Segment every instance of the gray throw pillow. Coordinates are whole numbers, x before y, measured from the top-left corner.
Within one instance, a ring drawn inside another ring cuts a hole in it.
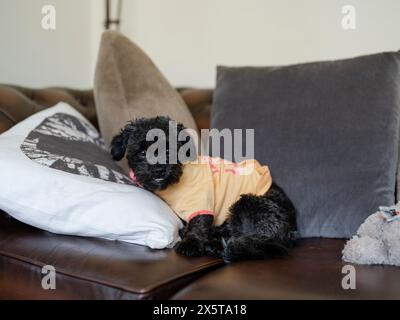
[[[395,190],[399,143],[400,83],[400,52],[389,52],[336,61],[319,62],[279,67],[218,67],[211,127],[219,129],[228,128],[255,128],[255,158],[264,164],[269,165],[274,180],[283,187],[298,209],[298,226],[301,237],[351,237],[364,219],[377,210],[379,205],[392,205],[395,201]]]

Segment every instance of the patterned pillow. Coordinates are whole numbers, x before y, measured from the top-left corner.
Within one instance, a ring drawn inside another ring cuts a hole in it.
[[[75,174],[93,177],[108,181],[126,184],[133,184],[133,181],[126,176],[109,155],[105,144],[97,131],[89,122],[83,121],[71,115],[64,113],[58,113],[46,118],[33,130],[28,135],[21,146],[22,152],[32,160],[42,165],[59,170]]]

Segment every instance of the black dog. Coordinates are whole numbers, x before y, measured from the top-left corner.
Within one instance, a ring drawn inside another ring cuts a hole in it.
[[[294,245],[296,230],[296,211],[292,203],[281,188],[274,183],[265,194],[258,196],[250,194],[241,195],[239,199],[230,206],[228,218],[220,226],[213,226],[214,220],[212,215],[197,215],[187,223],[185,230],[181,233],[182,241],[177,244],[175,249],[178,253],[189,256],[197,256],[208,255],[223,258],[226,263],[240,260],[261,259],[287,254],[287,249]],[[177,163],[149,163],[146,150],[155,142],[146,140],[148,131],[155,128],[160,129],[166,134],[166,152],[178,151],[186,142],[178,141],[175,149],[167,143],[170,132],[170,119],[165,117],[157,117],[153,118],[142,118],[129,122],[111,142],[111,153],[114,160],[119,161],[126,155],[129,166],[134,174],[137,183],[147,190],[154,192],[164,190],[178,182],[183,173],[184,165],[178,159]],[[181,124],[176,124],[176,129],[172,134],[177,135],[186,128]]]

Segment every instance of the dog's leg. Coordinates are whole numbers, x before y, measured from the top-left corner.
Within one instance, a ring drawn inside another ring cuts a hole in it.
[[[296,227],[296,214],[294,206],[281,189],[274,184],[264,196],[246,195],[242,195],[240,199],[230,207],[230,216],[228,221],[232,235],[227,244],[223,253],[223,257],[226,262],[231,262],[239,260],[260,259],[264,259],[270,257],[283,255],[287,252],[287,248],[293,246]]]
[[[199,215],[190,220],[186,228],[182,241],[178,243],[175,247],[176,252],[188,256],[203,256],[205,253],[205,247],[208,240],[209,234],[212,228],[214,216],[210,215]]]
[[[206,255],[218,258],[222,258],[223,251],[226,244],[228,240],[231,236],[229,225],[226,221],[222,225],[213,227],[210,231],[208,239],[205,246],[205,253]]]

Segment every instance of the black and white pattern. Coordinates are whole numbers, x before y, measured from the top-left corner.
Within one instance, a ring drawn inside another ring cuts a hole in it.
[[[69,173],[98,178],[103,180],[125,184],[135,184],[123,172],[111,158],[108,152],[105,144],[98,132],[90,123],[68,114],[62,113],[57,113],[45,119],[42,123],[29,134],[21,145],[21,149],[26,156],[32,160],[42,165]]]

